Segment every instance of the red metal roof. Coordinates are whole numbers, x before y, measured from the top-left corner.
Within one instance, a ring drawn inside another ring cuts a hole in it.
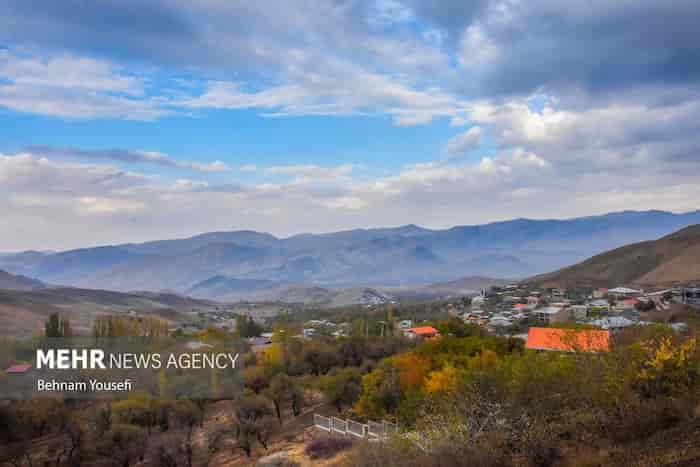
[[[425,326],[421,327],[416,327],[407,329],[407,332],[411,332],[417,335],[423,335],[425,336],[438,334],[439,332],[438,330],[431,326]]]
[[[7,374],[15,374],[24,373],[28,371],[28,370],[32,368],[32,365],[28,364],[17,364],[19,365],[14,365],[8,368],[6,371]]]
[[[571,352],[576,351],[589,352],[608,351],[610,348],[610,336],[608,331],[602,330],[591,330],[587,329],[583,330],[570,329],[552,328],[533,327],[529,329],[526,345],[526,349],[541,350],[566,351]]]

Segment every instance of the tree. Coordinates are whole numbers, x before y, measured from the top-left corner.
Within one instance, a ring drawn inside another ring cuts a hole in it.
[[[304,391],[302,387],[295,381],[293,381],[290,390],[290,400],[291,404],[292,412],[295,417],[301,415],[301,409],[304,404]]]
[[[288,398],[291,385],[290,377],[283,373],[277,373],[271,380],[266,392],[267,397],[272,401],[275,409],[276,415],[280,424],[282,423],[281,418],[281,410],[283,402]]]
[[[258,438],[262,426],[257,422],[264,417],[271,414],[267,401],[263,397],[253,394],[249,394],[240,398],[236,401],[234,427],[234,432],[238,441],[239,446],[246,454],[249,457]]]
[[[388,413],[392,413],[396,411],[403,397],[401,386],[399,379],[399,373],[390,360],[384,360],[371,372],[362,377],[362,389],[360,397],[356,406],[356,410],[362,415],[371,419],[379,419],[384,417]]]
[[[236,318],[236,334],[240,337],[244,338],[260,336],[264,329],[257,323],[254,320],[251,316],[243,315],[237,315]]]
[[[111,430],[102,438],[102,442],[99,451],[102,456],[112,460],[114,467],[128,467],[144,456],[146,448],[146,437],[142,429],[131,425],[120,424],[113,426]]]
[[[246,367],[243,371],[243,376],[245,387],[251,390],[256,394],[260,394],[269,384],[270,381],[268,372],[266,368],[260,365],[256,365],[251,367]]]
[[[193,437],[195,427],[203,420],[203,411],[193,402],[186,400],[179,400],[174,407],[174,412],[173,416],[177,425],[182,431],[183,436],[180,445],[181,453],[181,457],[186,460],[186,467],[192,467],[193,463],[194,447],[194,442]]]
[[[69,320],[65,319],[58,313],[51,313],[48,319],[45,324],[45,336],[48,338],[61,338],[70,337],[72,333],[71,332],[70,324]]]
[[[327,401],[335,407],[340,414],[344,405],[353,405],[361,393],[361,374],[358,368],[349,367],[323,377],[321,381],[321,388]]]
[[[428,394],[443,393],[448,393],[453,391],[457,387],[458,381],[458,377],[457,370],[452,365],[445,365],[442,369],[431,372],[425,384],[425,390]]]

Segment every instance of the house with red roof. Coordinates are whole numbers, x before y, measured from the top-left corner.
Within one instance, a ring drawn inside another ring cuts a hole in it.
[[[30,364],[17,364],[9,367],[5,372],[7,374],[22,374],[27,373],[30,369],[31,371],[32,365]]]
[[[545,351],[578,352],[604,352],[610,350],[610,334],[607,330],[591,329],[571,329],[536,327],[531,327],[529,330],[525,348],[527,349]]]
[[[431,326],[424,326],[420,327],[415,327],[404,330],[404,336],[411,338],[435,338],[440,336],[439,331],[435,328]]]

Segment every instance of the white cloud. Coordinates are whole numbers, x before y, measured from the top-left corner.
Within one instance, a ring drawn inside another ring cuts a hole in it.
[[[481,25],[476,23],[469,26],[464,32],[460,40],[459,57],[459,62],[463,67],[474,69],[497,61],[502,54],[497,44],[489,38]]]
[[[227,164],[221,161],[206,162],[186,161],[175,159],[168,155],[157,151],[147,151],[116,149],[87,150],[78,148],[43,146],[34,146],[27,149],[23,152],[40,156],[99,161],[109,161],[140,164],[147,163],[172,168],[202,172],[222,172],[230,170]]]
[[[379,26],[390,26],[397,23],[406,23],[414,20],[415,18],[413,12],[408,8],[396,0],[375,0],[373,7],[368,18],[368,22],[372,25]]]
[[[273,117],[307,115],[351,115],[355,114],[392,115],[397,125],[415,125],[427,123],[436,118],[466,116],[468,109],[468,104],[436,87],[417,89],[413,83],[400,78],[368,71],[349,62],[334,60],[324,62],[322,69],[307,57],[290,69],[288,79],[294,83],[268,87],[260,90],[247,90],[241,83],[225,82],[211,82],[202,94],[182,100],[177,104],[187,108],[202,109],[212,108],[229,109],[253,108],[267,111],[264,115]]]
[[[468,130],[454,137],[449,140],[446,146],[447,153],[453,156],[461,155],[477,148],[481,143],[482,128],[474,126]]]
[[[169,179],[122,171],[112,166],[49,160],[29,154],[0,157],[0,208],[5,213],[0,222],[4,235],[0,246],[2,250],[29,248],[63,248],[189,235],[205,231],[245,228],[271,232],[280,235],[311,231],[321,232],[366,226],[398,225],[413,222],[436,228],[519,217],[569,217],[597,212],[624,209],[657,209],[686,210],[694,208],[694,195],[700,196],[700,177],[695,170],[681,175],[641,168],[623,172],[572,172],[558,159],[551,160],[530,150],[514,147],[501,150],[474,163],[452,163],[433,161],[409,165],[388,176],[367,178],[365,172],[360,179],[349,166],[322,167],[313,165],[258,167],[260,177],[290,176],[289,180],[271,182],[267,180],[249,184],[230,183],[218,185],[204,179]],[[50,238],[43,234],[48,227],[51,232]]]
[[[270,174],[280,174],[319,178],[330,179],[346,176],[352,173],[353,169],[353,165],[342,165],[340,166],[327,168],[311,164],[299,165],[275,166],[267,167],[264,171]]]
[[[69,55],[45,58],[34,54],[22,54],[0,49],[0,105],[17,111],[72,118],[101,118],[112,117],[133,120],[151,120],[171,112],[160,105],[158,100],[144,95],[144,79],[126,74],[121,69],[107,62]]]

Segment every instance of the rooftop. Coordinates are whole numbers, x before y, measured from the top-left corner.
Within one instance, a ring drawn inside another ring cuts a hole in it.
[[[600,330],[584,330],[552,328],[533,327],[529,329],[526,345],[526,349],[541,350],[564,351],[571,352],[578,351],[587,352],[608,351],[610,348],[610,336],[608,331]]]
[[[431,326],[424,326],[422,327],[416,327],[407,329],[406,331],[417,335],[421,335],[425,336],[430,335],[434,335],[439,333],[439,331],[435,328]]]
[[[28,371],[32,368],[32,364],[18,364],[16,365],[10,366],[6,371],[7,374],[19,374],[24,373]]]

